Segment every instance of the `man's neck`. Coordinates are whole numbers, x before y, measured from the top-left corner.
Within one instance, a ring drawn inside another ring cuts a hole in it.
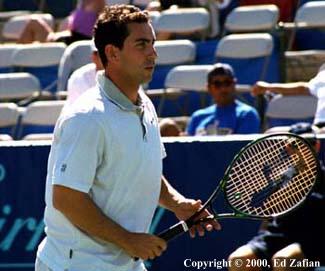
[[[111,71],[107,71],[106,69],[105,74],[105,76],[110,79],[125,96],[134,104],[136,104],[138,100],[138,96],[139,84],[135,83],[134,83],[131,81],[123,78],[118,74]]]

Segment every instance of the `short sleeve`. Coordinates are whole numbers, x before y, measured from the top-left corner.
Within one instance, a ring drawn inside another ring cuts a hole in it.
[[[52,183],[61,185],[87,193],[88,193],[96,177],[96,170],[103,160],[104,140],[103,132],[101,126],[89,116],[85,114],[78,114],[62,122],[59,132],[54,141],[53,152],[54,157],[53,166],[53,174]]]
[[[324,83],[325,73],[325,69],[323,68],[321,68],[317,75],[308,82],[308,87],[311,94],[319,98],[319,97],[321,94],[317,92],[321,89],[324,89]]]
[[[312,95],[317,97],[317,86],[316,88],[317,82],[317,77],[312,79],[308,82],[308,88],[310,92]]]

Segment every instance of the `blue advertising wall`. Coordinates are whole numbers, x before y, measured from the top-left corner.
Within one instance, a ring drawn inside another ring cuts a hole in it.
[[[47,160],[50,147],[49,142],[41,144],[37,143],[20,142],[11,144],[0,143],[0,270],[33,270],[35,255],[39,243],[43,237],[43,231],[44,225],[42,219],[44,207],[44,196]],[[197,138],[169,139],[164,142],[168,155],[164,160],[164,173],[174,187],[186,196],[198,199],[206,200],[222,177],[228,165],[239,149],[252,140],[253,136],[238,137],[229,136],[225,137]],[[226,260],[230,252],[238,246],[243,244],[253,236],[258,228],[259,222],[251,220],[238,220],[220,220],[223,228],[220,232],[209,233],[203,238],[190,239],[187,234],[169,243],[168,250],[159,258],[151,262],[147,262],[148,270],[156,271],[171,270],[197,270],[193,268],[184,267],[184,260],[188,259],[197,260]],[[159,232],[177,221],[172,213],[158,208],[150,231]],[[217,201],[218,209],[222,212],[227,210],[222,197]]]

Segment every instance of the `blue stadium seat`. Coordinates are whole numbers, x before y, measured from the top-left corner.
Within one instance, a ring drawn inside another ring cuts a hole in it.
[[[219,42],[215,52],[216,62],[224,62],[230,64],[234,69],[237,79],[237,84],[253,85],[256,81],[263,80],[271,82],[279,82],[279,66],[277,54],[275,48],[273,39],[271,35],[267,33],[261,33],[257,34],[231,34],[223,37]],[[255,100],[249,93],[242,95],[243,100],[251,105],[255,105]]]
[[[34,0],[3,0],[2,5],[4,11],[21,10],[26,10],[35,11],[39,10],[39,6],[38,1]]]
[[[152,80],[149,84],[148,88],[153,89],[164,88],[164,82],[168,72],[177,65],[184,64],[194,63],[196,56],[196,45],[192,41],[188,40],[169,40],[165,41],[156,41],[155,46],[158,56],[155,69]]]
[[[58,76],[57,91],[65,91],[67,86],[67,82],[72,72],[84,65],[85,65],[91,62],[92,42],[91,40],[84,40],[78,41],[73,43],[67,47],[60,61],[58,72]]]
[[[279,95],[275,95],[269,102],[267,107],[266,112],[267,127],[270,128],[278,126],[286,126],[291,125],[298,122],[307,122],[312,123],[315,115],[317,104],[317,98],[313,96],[293,96],[285,95],[287,96]]]
[[[22,73],[16,72],[18,73],[0,73],[0,101],[17,101],[32,97],[36,94],[40,94],[41,89],[40,88],[40,83],[38,79],[34,75],[27,73]]]
[[[19,112],[18,106],[14,103],[0,103],[0,134],[5,134],[9,135],[14,138],[15,137],[16,129],[20,113]]]
[[[59,64],[66,47],[65,43],[45,43],[43,44],[29,44],[22,46],[16,50],[12,57],[12,61],[13,65],[17,71],[30,73],[36,76],[40,81],[42,90],[51,91],[53,94],[56,90],[57,78]]]
[[[53,132],[56,121],[58,118],[64,105],[65,101],[37,101],[32,103],[27,106],[25,111],[22,115],[22,118],[18,129],[17,138],[20,139],[27,135],[32,134],[51,133]]]
[[[295,30],[291,38],[289,50],[292,49],[292,43],[295,42],[295,46],[300,50],[319,49],[325,49],[325,1],[310,1],[299,7],[296,14],[295,19]]]

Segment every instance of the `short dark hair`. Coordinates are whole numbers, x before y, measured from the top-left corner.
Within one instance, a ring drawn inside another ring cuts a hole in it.
[[[129,31],[127,25],[131,23],[145,23],[149,22],[149,15],[146,11],[142,11],[138,8],[132,5],[114,5],[110,6],[106,6],[101,14],[100,14],[94,27],[94,38],[95,44],[98,50],[99,55],[104,66],[108,63],[105,53],[105,49],[106,45],[111,44],[121,49],[122,49],[125,40],[129,34]]]
[[[208,73],[207,77],[208,83],[211,83],[214,77],[219,75],[223,75],[227,76],[231,78],[235,78],[235,74],[232,67],[228,64],[224,63],[216,63]]]

